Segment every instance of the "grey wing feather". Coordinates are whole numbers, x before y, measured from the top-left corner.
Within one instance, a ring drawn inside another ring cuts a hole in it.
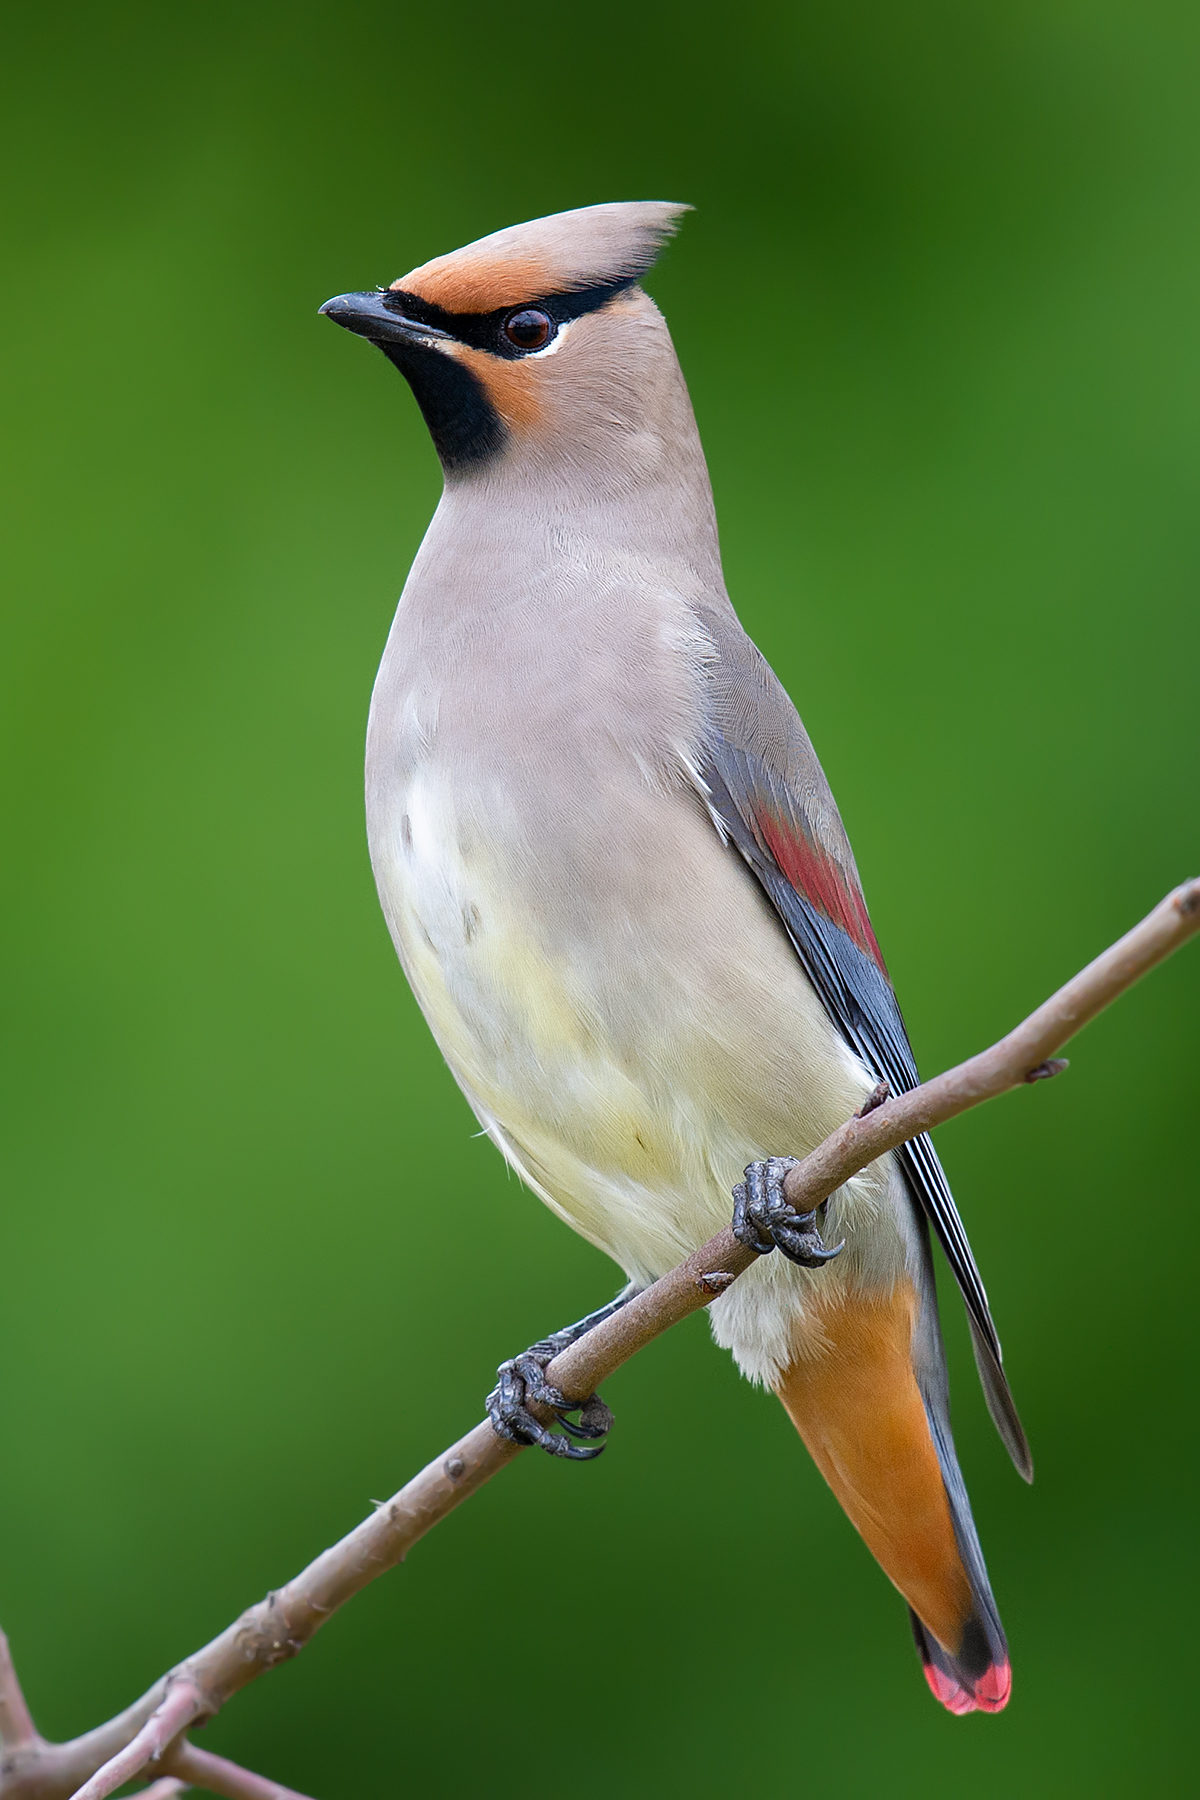
[[[823,771],[791,701],[766,662],[729,613],[704,614],[714,653],[706,668],[709,726],[699,765],[708,803],[719,825],[749,865],[785,927],[807,973],[835,1024],[868,1068],[897,1094],[912,1089],[920,1081],[903,1019],[870,927],[851,850]],[[965,1301],[977,1365],[990,1414],[1019,1472],[1032,1479],[1031,1455],[1002,1366],[1001,1351],[983,1284],[939,1159],[927,1134],[896,1151],[911,1198],[935,1231]]]

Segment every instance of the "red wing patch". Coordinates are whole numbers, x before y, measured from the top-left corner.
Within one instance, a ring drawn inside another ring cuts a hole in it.
[[[814,841],[799,821],[785,820],[765,810],[754,811],[754,827],[789,884],[869,956],[887,979],[886,966],[870,923],[863,896],[833,857]]]

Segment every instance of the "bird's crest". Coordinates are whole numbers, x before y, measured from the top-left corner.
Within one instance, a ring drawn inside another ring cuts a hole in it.
[[[665,240],[673,233],[688,206],[670,202],[647,201],[601,204],[550,215],[492,233],[471,244],[427,262],[392,284],[393,288],[453,314],[485,314],[533,300],[634,282],[653,265]]]

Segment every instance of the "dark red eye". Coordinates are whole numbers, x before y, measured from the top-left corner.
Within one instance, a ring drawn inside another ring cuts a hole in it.
[[[511,314],[505,321],[503,329],[507,339],[515,348],[526,352],[540,349],[551,340],[556,330],[555,321],[541,309],[528,308],[519,310]]]

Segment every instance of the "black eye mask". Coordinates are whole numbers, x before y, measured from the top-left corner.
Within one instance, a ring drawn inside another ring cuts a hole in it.
[[[530,309],[544,312],[558,327],[586,313],[600,310],[635,284],[633,278],[624,278],[617,281],[562,294],[530,298],[518,304],[480,313],[451,312],[402,289],[388,289],[379,296],[383,307],[407,319],[445,332],[463,344],[512,360],[532,353],[545,344],[525,348],[513,343],[505,333],[505,323],[516,314]]]

